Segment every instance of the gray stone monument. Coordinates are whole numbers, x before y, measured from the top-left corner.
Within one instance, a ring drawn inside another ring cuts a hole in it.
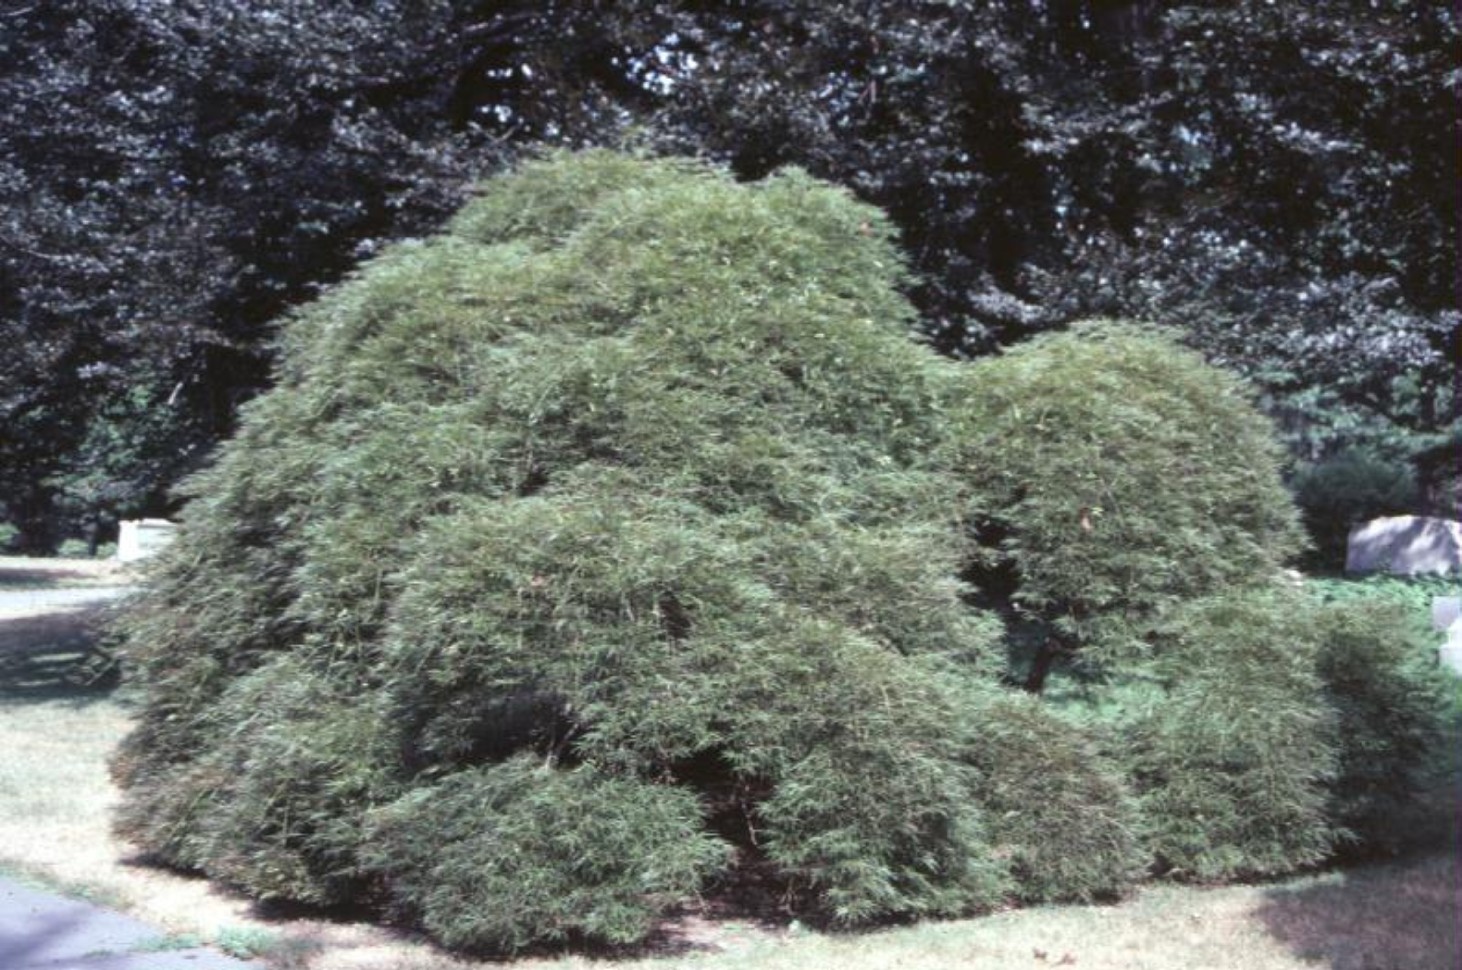
[[[1395,516],[1375,519],[1357,526],[1350,531],[1347,549],[1346,573],[1366,573],[1384,571],[1399,575],[1462,573],[1462,523],[1452,520],[1419,516]]]

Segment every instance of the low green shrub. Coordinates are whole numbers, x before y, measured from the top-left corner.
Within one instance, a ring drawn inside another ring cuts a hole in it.
[[[1415,474],[1409,465],[1386,459],[1366,450],[1352,448],[1300,469],[1293,478],[1291,486],[1314,546],[1312,565],[1318,568],[1339,569],[1345,565],[1349,529],[1377,516],[1414,513],[1420,504],[1420,493]]]
[[[1423,787],[1448,715],[1448,685],[1437,665],[1423,612],[1393,599],[1361,597],[1326,602],[1293,590],[1252,588],[1186,604],[1169,611],[1155,631],[1166,643],[1135,688],[1112,692],[1126,702],[1116,749],[1127,765],[1142,802],[1153,853],[1176,877],[1206,880],[1279,874],[1322,860],[1338,847],[1381,849],[1399,840],[1394,824],[1401,807]]]
[[[1330,794],[1340,769],[1338,725],[1317,669],[1317,648],[1302,598],[1271,589],[1259,588],[1232,592],[1177,606],[1161,619],[1158,635],[1166,641],[1159,660],[1149,669],[1149,688],[1130,693],[1116,732],[1114,753],[1126,766],[1142,805],[1149,848],[1163,872],[1176,879],[1207,881],[1282,874],[1323,860],[1333,848],[1338,828],[1328,811]]]
[[[247,960],[265,957],[279,953],[287,947],[286,940],[279,934],[265,929],[250,927],[224,927],[217,930],[213,937],[213,944],[223,953],[241,960]]]
[[[1331,787],[1331,817],[1359,847],[1383,848],[1399,840],[1393,824],[1407,800],[1426,784],[1428,767],[1442,735],[1447,716],[1449,678],[1437,665],[1434,636],[1428,630],[1425,613],[1402,602],[1383,599],[1348,599],[1311,609],[1311,628],[1318,643],[1318,669],[1327,697],[1338,718],[1339,759],[1337,776]]]
[[[1356,577],[1320,576],[1304,579],[1305,588],[1321,601],[1345,606],[1361,601],[1398,604],[1404,606],[1409,615],[1418,620],[1429,616],[1434,598],[1442,596],[1462,596],[1462,580],[1455,576],[1431,575],[1397,576],[1379,573]]]
[[[56,555],[62,558],[92,558],[91,548],[85,540],[72,538],[63,541],[57,546]]]
[[[520,950],[534,943],[582,938],[625,944],[642,938],[662,911],[686,898],[726,864],[730,846],[704,831],[702,812],[692,791],[603,773],[588,767],[559,770],[528,754],[493,765],[460,772],[433,786],[420,788],[371,813],[364,851],[368,866],[386,880],[395,906],[415,918],[446,946],[500,952]]]

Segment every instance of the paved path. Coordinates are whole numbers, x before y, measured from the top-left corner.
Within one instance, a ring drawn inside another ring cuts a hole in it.
[[[202,947],[177,948],[178,941],[159,929],[88,903],[69,899],[0,877],[0,968],[7,970],[263,970],[263,964],[241,961]]]
[[[34,888],[0,876],[0,970],[263,970],[262,963],[241,961],[204,947],[185,947],[162,930],[98,906]],[[0,591],[0,617],[96,604],[119,598],[136,588],[128,586],[98,586],[75,588],[44,588]]]
[[[98,586],[74,588],[46,588],[0,591],[0,613],[24,612],[61,607],[81,606],[116,599],[135,591],[135,586]]]

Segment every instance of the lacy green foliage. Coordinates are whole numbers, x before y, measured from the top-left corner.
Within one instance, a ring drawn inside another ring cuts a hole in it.
[[[1305,588],[1323,602],[1345,605],[1358,601],[1373,601],[1386,604],[1399,604],[1408,609],[1413,617],[1424,617],[1429,615],[1434,598],[1441,596],[1462,596],[1462,580],[1455,576],[1421,574],[1408,576],[1375,573],[1362,576],[1306,577]]]
[[[1091,726],[1059,712],[1054,706],[1026,694],[1001,691],[971,695],[966,705],[964,756],[978,772],[977,799],[986,810],[990,840],[999,856],[1009,859],[1017,895],[1024,901],[1040,902],[1112,898],[1131,886],[1145,872],[1149,859],[1142,841],[1142,817],[1118,764],[1101,753]]]
[[[994,675],[993,626],[963,603],[955,480],[937,464],[945,363],[906,337],[911,311],[894,288],[905,276],[882,215],[794,171],[748,186],[700,165],[592,153],[550,159],[490,184],[441,237],[396,247],[298,315],[282,333],[278,388],[246,408],[241,433],[193,483],[184,527],[126,628],[141,717],[116,766],[127,795],[120,829],[163,860],[205,870],[255,895],[330,902],[353,893],[366,852],[371,876],[448,943],[509,950],[567,935],[621,941],[642,935],[650,919],[727,862],[716,832],[734,831],[816,910],[851,922],[886,915],[965,912],[998,900],[1005,876],[984,845],[969,771],[946,736],[958,706],[951,678]],[[361,834],[370,811],[410,789],[374,838]],[[604,844],[581,863],[577,846]]]
[[[176,862],[200,868],[209,875],[265,899],[288,899],[320,904],[347,902],[360,888],[355,852],[360,841],[359,818],[364,808],[399,793],[401,785],[391,766],[401,743],[386,719],[368,708],[372,698],[358,678],[360,671],[313,657],[308,649],[276,658],[248,675],[233,680],[217,703],[220,717],[207,741],[209,746],[181,771],[165,771],[154,765],[124,776],[137,796],[126,804],[119,818],[118,830]],[[223,721],[229,712],[249,711],[246,719]]]
[[[661,909],[684,898],[726,862],[727,846],[702,830],[701,811],[692,792],[668,785],[603,774],[593,769],[558,770],[531,756],[521,755],[498,764],[463,771],[429,787],[419,789],[371,814],[367,854],[371,865],[387,876],[395,902],[449,947],[516,951],[536,942],[581,937],[626,944],[644,937]]]
[[[1114,754],[1126,767],[1142,803],[1149,850],[1177,878],[1208,880],[1279,874],[1318,861],[1340,846],[1381,850],[1398,841],[1397,812],[1427,781],[1448,716],[1448,688],[1424,628],[1425,606],[1384,594],[1391,585],[1312,583],[1323,592],[1348,584],[1350,596],[1335,597],[1253,586],[1164,610],[1152,633],[1159,647],[1149,664],[1127,666],[1126,676],[1093,691],[1107,720]]]
[[[974,797],[977,779],[959,759],[958,733],[951,729],[963,714],[950,672],[935,664],[889,665],[867,641],[824,624],[801,624],[801,649],[777,662],[768,672],[793,689],[785,694],[762,689],[768,703],[755,715],[756,729],[769,739],[768,750],[792,756],[767,763],[777,788],[758,810],[770,859],[793,876],[793,888],[810,887],[817,906],[828,916],[847,923],[894,915],[953,915],[998,903],[1007,881],[982,832],[980,807]]]
[[[757,516],[712,515],[688,503],[655,498],[651,486],[614,472],[508,504],[473,506],[422,537],[427,546],[450,549],[407,575],[388,643],[392,661],[414,674],[400,678],[403,717],[412,717],[417,757],[440,764],[471,763],[525,743],[647,775],[713,753],[737,778],[773,789],[744,823],[761,829],[769,857],[820,912],[850,922],[894,913],[960,913],[998,900],[999,878],[982,845],[968,786],[943,737],[956,709],[938,681],[902,654],[942,647],[959,657],[984,639],[964,613],[948,613],[941,625],[905,609],[950,594],[954,561],[918,559],[932,551],[921,537],[878,528],[843,543],[825,528],[780,527]],[[836,595],[827,589],[829,565],[844,567]]]
[[[1167,648],[1151,672],[1155,686],[1132,693],[1116,739],[1117,754],[1127,765],[1142,804],[1150,848],[1160,865],[1173,877],[1205,881],[1284,873],[1324,859],[1336,839],[1336,822],[1327,812],[1329,795],[1340,767],[1338,724],[1317,668],[1318,649],[1303,599],[1257,587],[1191,602],[1173,610],[1159,627]]]
[[[200,870],[260,898],[387,903],[450,946],[510,952],[549,940],[640,940],[659,915],[738,865],[772,880],[807,913],[842,922],[974,912],[1008,899],[1089,899],[1121,892],[1151,857],[1196,879],[1284,871],[1326,853],[1336,827],[1326,808],[1355,802],[1335,773],[1365,782],[1376,744],[1338,755],[1314,634],[1272,599],[1184,601],[1268,573],[1298,540],[1266,429],[1235,384],[1188,353],[1129,325],[1090,326],[964,369],[907,339],[906,275],[881,214],[794,170],[748,185],[699,164],[594,153],[549,158],[493,183],[436,238],[396,246],[286,323],[276,389],[246,407],[240,433],[191,484],[185,524],[123,628],[140,716],[114,765],[125,794],[118,830],[163,861]],[[1001,691],[997,624],[969,606],[967,529],[973,520],[984,563],[1016,568],[1015,603],[1040,626],[1082,636],[1110,621],[1144,649],[1108,652],[1116,685],[1156,684],[1116,732]],[[1332,666],[1384,653],[1367,630],[1336,613]],[[1098,741],[1130,735],[1130,746],[1103,758]],[[1338,694],[1380,703],[1335,673]]]
[[[1091,323],[1019,346],[998,358],[975,364],[958,387],[958,460],[972,489],[970,507],[984,569],[1015,571],[1014,603],[1078,641],[1093,639],[1102,627],[1140,619],[1161,606],[1266,575],[1300,546],[1301,535],[1291,503],[1279,480],[1280,455],[1270,425],[1257,413],[1241,383],[1152,331],[1116,323]]]
[[[1363,844],[1383,846],[1398,836],[1388,825],[1409,796],[1418,791],[1445,726],[1449,677],[1437,666],[1434,639],[1425,625],[1426,612],[1396,601],[1379,598],[1355,598],[1314,608],[1311,628],[1319,644],[1318,669],[1328,698],[1339,719],[1339,773],[1332,787],[1331,816]]]
[[[1338,569],[1344,566],[1348,533],[1353,526],[1381,515],[1408,514],[1417,511],[1420,495],[1415,474],[1408,465],[1388,460],[1363,450],[1349,449],[1321,462],[1302,468],[1295,476],[1292,487],[1306,526],[1314,542],[1317,562],[1324,567]]]

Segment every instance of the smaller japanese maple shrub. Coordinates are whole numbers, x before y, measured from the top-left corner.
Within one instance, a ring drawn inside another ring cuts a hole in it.
[[[950,405],[958,428],[950,458],[962,474],[972,550],[969,578],[1006,619],[1015,678],[1104,739],[1117,770],[1138,801],[1140,820],[1109,829],[1137,839],[1136,854],[1174,877],[1209,881],[1286,873],[1328,857],[1342,841],[1377,839],[1391,802],[1414,789],[1440,716],[1420,650],[1406,624],[1386,608],[1317,605],[1287,588],[1279,568],[1303,546],[1295,508],[1283,487],[1277,438],[1242,384],[1150,328],[1099,320],[1032,341],[957,374]],[[1032,792],[991,817],[996,838],[1032,804],[1044,804],[1052,818],[1077,813],[1083,796]],[[1062,746],[1026,743],[1043,732],[1033,724],[988,763],[998,773],[1031,758],[1060,764]],[[1088,845],[1081,860],[1122,860],[1121,839],[1107,840],[1107,856]],[[1101,784],[1100,761],[1091,761],[1083,792]],[[1076,878],[1076,896],[1097,892],[1102,882]],[[1039,895],[1040,880],[1027,876],[1024,890]],[[989,734],[1017,720],[1010,709]],[[1012,841],[1042,848],[1038,838]]]
[[[1037,649],[1026,684],[1038,691],[1053,665],[1085,652],[1120,651],[1140,639],[1146,618],[1168,605],[1269,577],[1303,542],[1297,516],[1279,475],[1281,454],[1271,426],[1255,408],[1245,385],[1151,328],[1096,320],[1031,341],[971,367],[955,386],[953,412],[959,426],[953,458],[968,486],[968,516],[974,541],[972,578],[1016,621],[1030,622]]]

